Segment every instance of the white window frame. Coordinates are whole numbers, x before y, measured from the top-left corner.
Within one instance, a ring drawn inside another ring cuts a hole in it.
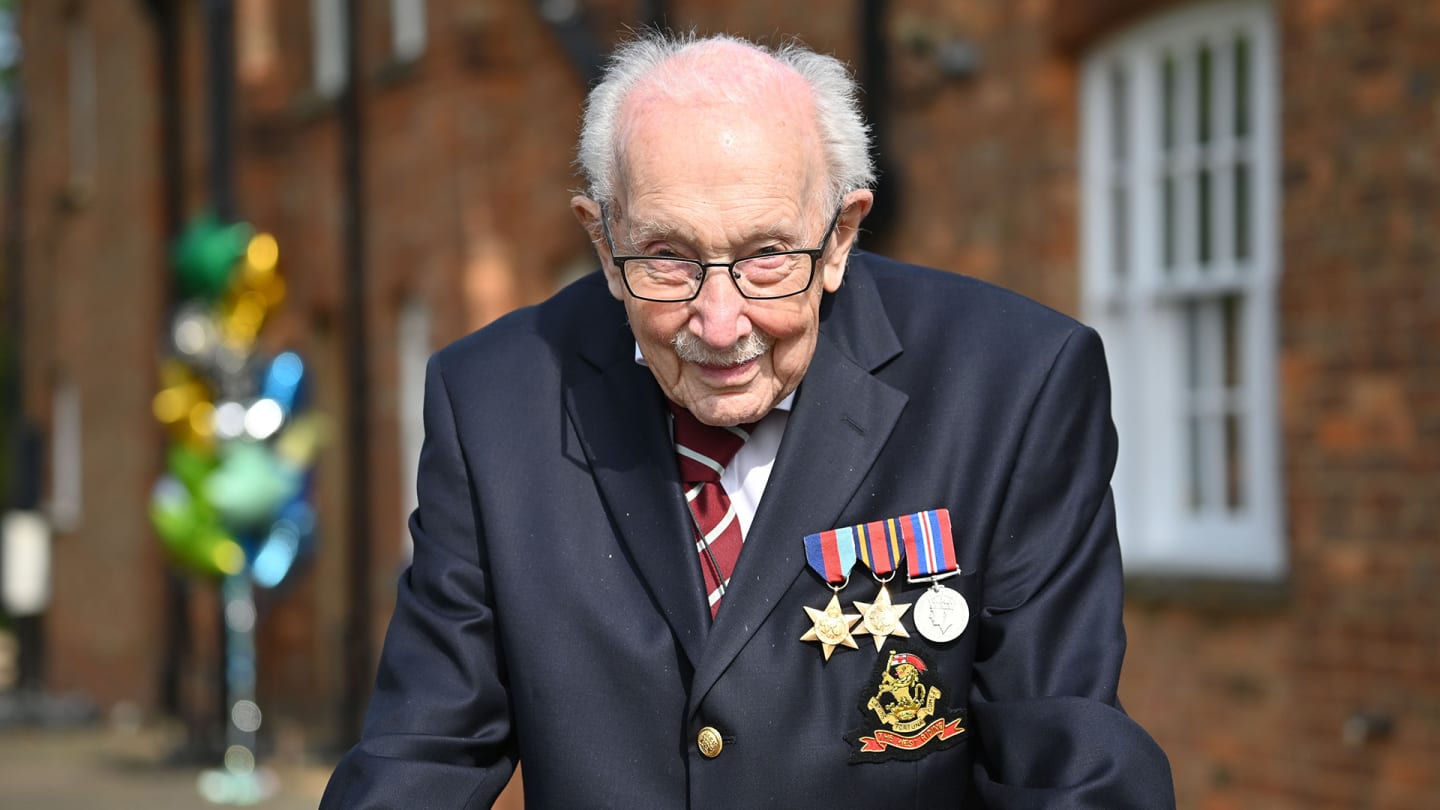
[[[57,531],[72,532],[81,529],[84,516],[83,482],[84,478],[84,425],[81,393],[77,385],[68,375],[63,375],[52,389],[50,439],[50,461],[51,483],[49,513],[52,525]]]
[[[69,181],[73,191],[92,191],[95,184],[99,159],[98,89],[96,67],[97,63],[95,37],[88,18],[78,13],[67,19],[66,27],[69,109]]]
[[[1261,0],[1221,0],[1160,13],[1099,43],[1084,56],[1081,79],[1081,272],[1084,314],[1107,341],[1121,449],[1114,484],[1126,573],[1272,580],[1283,576],[1286,567],[1279,457],[1276,291],[1280,268],[1277,37],[1272,8]],[[1199,137],[1201,45],[1209,51],[1208,138]],[[1244,38],[1248,104],[1237,104],[1237,42]],[[1164,142],[1167,85],[1173,112],[1170,148]],[[1234,204],[1242,181],[1248,190],[1244,207]],[[1200,201],[1208,199],[1208,221],[1200,216]],[[1241,438],[1232,444],[1226,440],[1232,430]]]
[[[391,0],[391,33],[393,56],[397,61],[406,62],[418,60],[424,53],[427,43],[426,0]]]
[[[401,546],[404,558],[408,560],[413,552],[413,542],[408,529],[409,516],[418,507],[417,482],[420,456],[424,438],[423,414],[426,367],[432,351],[432,319],[430,307],[422,298],[410,298],[404,302],[397,315],[397,335],[398,401],[397,406],[400,458],[399,465],[401,493]]]
[[[344,91],[349,80],[347,56],[346,5],[349,0],[311,0],[312,58],[313,85],[316,94],[324,98],[334,98]]]

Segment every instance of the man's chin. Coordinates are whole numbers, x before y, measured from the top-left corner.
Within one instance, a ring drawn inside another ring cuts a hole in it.
[[[754,392],[735,392],[733,393],[717,393],[692,399],[688,402],[680,402],[703,423],[718,426],[729,426],[757,422],[767,414],[775,403],[768,398]]]

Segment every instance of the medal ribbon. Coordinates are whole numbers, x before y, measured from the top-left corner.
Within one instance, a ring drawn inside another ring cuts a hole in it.
[[[833,585],[846,581],[857,559],[857,542],[854,527],[846,527],[808,535],[804,539],[807,561],[811,569],[817,573],[828,583]]]
[[[896,569],[905,552],[902,539],[904,522],[908,517],[894,518],[870,522],[853,527],[857,535],[857,542],[860,559],[872,570],[876,577],[884,577]]]
[[[939,509],[915,513],[898,518],[907,554],[907,573],[912,581],[925,578],[936,579],[953,572],[957,572],[957,568],[948,509]]]

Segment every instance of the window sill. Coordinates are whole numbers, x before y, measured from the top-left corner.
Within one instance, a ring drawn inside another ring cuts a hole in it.
[[[1168,575],[1140,574],[1125,577],[1126,604],[1141,607],[1180,607],[1208,613],[1229,614],[1246,614],[1279,612],[1287,608],[1291,600],[1291,586],[1287,579],[1266,580]]]

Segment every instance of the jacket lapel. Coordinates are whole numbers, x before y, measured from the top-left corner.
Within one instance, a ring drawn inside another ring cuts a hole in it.
[[[900,346],[862,262],[852,262],[845,286],[828,301],[815,354],[796,399],[768,485],[706,645],[691,691],[692,713],[805,568],[803,536],[834,527],[887,440],[909,397],[878,379],[871,373],[900,352]]]
[[[633,361],[633,338],[624,326],[613,344],[604,340],[581,351],[592,365],[577,368],[565,404],[611,518],[635,566],[692,665],[698,664],[711,621],[691,539],[693,531],[680,487],[662,397],[649,370]]]

